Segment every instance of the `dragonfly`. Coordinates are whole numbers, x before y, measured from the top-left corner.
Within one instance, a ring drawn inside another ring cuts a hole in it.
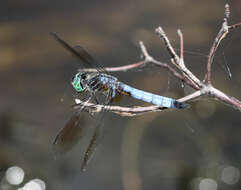
[[[175,99],[158,95],[134,88],[120,81],[115,77],[107,73],[92,57],[85,49],[79,46],[73,47],[61,38],[55,33],[51,33],[55,40],[72,54],[80,60],[85,66],[83,67],[90,67],[95,68],[97,72],[84,72],[78,71],[72,79],[71,83],[75,91],[80,94],[86,92],[90,95],[88,101],[92,99],[95,103],[99,104],[100,103],[97,97],[97,93],[102,93],[105,97],[105,104],[109,104],[117,99],[122,96],[127,96],[165,108],[183,109],[189,106],[187,103],[180,102]],[[58,150],[62,152],[67,152],[77,143],[80,138],[83,138],[85,131],[88,130],[85,126],[81,124],[82,117],[81,116],[81,110],[85,107],[81,107],[83,108],[77,111],[60,131],[57,135],[54,141],[54,145]],[[85,172],[86,167],[94,153],[101,138],[103,129],[98,123],[96,127],[87,149],[83,157],[83,161],[81,165],[81,170]]]

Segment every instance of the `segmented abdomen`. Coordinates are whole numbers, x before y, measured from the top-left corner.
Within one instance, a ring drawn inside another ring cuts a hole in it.
[[[181,109],[187,107],[187,104],[179,102],[174,99],[162,96],[156,95],[148,92],[142,91],[144,90],[139,90],[128,85],[121,83],[119,83],[119,88],[121,88],[121,90],[127,93],[132,97],[136,99],[137,99],[150,103],[160,106],[160,107],[175,108]]]
[[[117,89],[127,94],[136,99],[144,101],[161,107],[174,108],[180,109],[185,108],[189,105],[184,103],[183,103],[171,98],[166,97],[158,95],[143,91],[144,90],[139,90],[123,83],[122,82],[118,82],[116,78],[110,75],[102,74],[101,75],[100,80],[103,85],[108,85],[108,87],[112,89],[113,93],[112,95],[114,96],[116,95],[116,91]]]

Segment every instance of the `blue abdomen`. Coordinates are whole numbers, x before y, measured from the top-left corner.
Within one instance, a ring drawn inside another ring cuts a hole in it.
[[[136,89],[136,88],[131,87],[128,85],[121,83],[119,86],[121,89],[122,90],[127,93],[132,97],[136,99],[140,100],[157,105],[157,106],[171,108],[177,108],[179,109],[187,107],[187,104],[179,102],[174,99],[162,96],[156,95],[151,93]]]

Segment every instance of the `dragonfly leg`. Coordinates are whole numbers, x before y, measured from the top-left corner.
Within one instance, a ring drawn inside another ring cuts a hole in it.
[[[78,113],[81,113],[83,109],[84,109],[86,104],[89,103],[92,97],[90,96],[83,104],[80,108],[79,107]]]
[[[99,104],[99,101],[93,91],[91,89],[90,93],[91,91],[91,98],[93,98],[96,104]]]
[[[116,95],[116,90],[112,88],[111,87],[108,91],[108,93],[106,99],[105,104],[108,104],[112,102]]]

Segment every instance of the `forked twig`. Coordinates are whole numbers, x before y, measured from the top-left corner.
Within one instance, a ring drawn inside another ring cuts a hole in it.
[[[225,16],[223,20],[222,26],[219,31],[213,43],[209,53],[207,65],[207,72],[204,80],[207,84],[211,84],[211,67],[214,59],[215,53],[222,40],[226,38],[230,31],[231,30],[237,28],[241,26],[241,23],[239,23],[232,25],[229,26],[228,24],[228,20],[230,15],[230,8],[228,4],[226,4],[225,7]]]
[[[152,64],[165,69],[178,79],[195,90],[195,92],[186,96],[182,98],[178,99],[178,101],[183,102],[189,101],[203,96],[218,100],[219,101],[231,106],[241,112],[241,101],[233,97],[229,96],[220,90],[214,87],[211,83],[211,67],[214,59],[215,53],[221,42],[227,35],[231,30],[237,28],[241,26],[241,22],[233,25],[228,26],[228,21],[230,13],[229,5],[227,3],[225,6],[225,14],[224,21],[213,43],[209,53],[207,65],[207,69],[205,77],[204,82],[194,75],[186,66],[184,61],[183,52],[183,46],[184,42],[183,37],[181,30],[177,30],[180,40],[180,56],[176,53],[163,29],[159,27],[155,30],[158,36],[162,39],[171,58],[170,60],[175,69],[169,64],[158,61],[151,56],[149,54],[143,42],[140,42],[141,51],[144,56],[144,60],[140,61],[140,62],[124,66],[118,67],[105,68],[105,70],[110,72],[121,71],[126,71],[128,70],[146,66],[148,64]],[[112,112],[118,114],[122,116],[133,116],[147,113],[167,110],[168,109],[156,106],[136,107],[109,106],[83,102],[77,98],[75,108],[77,109],[84,104],[87,111],[95,112],[99,112],[103,111]],[[95,72],[95,70],[89,69],[82,69],[79,71],[91,72]]]

